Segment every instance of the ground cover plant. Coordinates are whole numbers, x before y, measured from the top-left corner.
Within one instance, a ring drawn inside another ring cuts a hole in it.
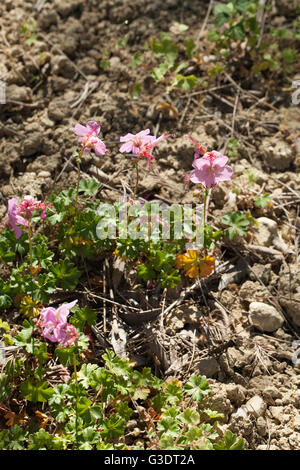
[[[201,2],[168,0],[129,3],[122,0],[97,1],[70,0],[35,2],[18,0],[0,5],[3,34],[0,57],[0,448],[12,450],[190,450],[297,449],[299,422],[299,200],[299,5],[295,2],[242,0]]]

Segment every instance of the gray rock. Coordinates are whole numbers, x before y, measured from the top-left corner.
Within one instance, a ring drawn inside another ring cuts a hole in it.
[[[201,359],[198,364],[198,370],[199,374],[204,375],[207,377],[211,378],[216,376],[220,369],[219,365],[216,359],[212,358],[208,358],[210,359]]]
[[[261,217],[257,219],[258,225],[258,227],[255,227],[254,232],[257,240],[257,244],[265,246],[269,246],[274,243],[273,242],[278,236],[278,228],[277,223],[273,220],[265,217]]]
[[[295,325],[300,327],[300,266],[294,264],[289,265],[282,265],[279,278],[279,300],[281,305],[286,311]]]
[[[283,419],[287,417],[286,416],[284,413],[284,407],[282,406],[271,406],[270,405],[269,410],[273,418],[277,421],[281,423],[281,422],[285,420]]]
[[[247,272],[247,264],[243,259],[239,259],[236,265],[230,265],[228,271],[222,275],[221,279],[219,283],[218,290],[220,291],[226,288],[229,284],[234,283],[240,283],[245,279]]]
[[[226,387],[226,391],[228,399],[233,403],[239,406],[240,405],[244,402],[245,398],[245,388],[240,385],[232,384],[228,384]]]
[[[44,10],[41,14],[39,18],[39,23],[42,29],[47,29],[52,25],[56,25],[58,20],[58,16],[56,12],[52,9],[48,10]]]
[[[244,406],[244,408],[248,413],[253,415],[258,418],[258,417],[263,416],[266,410],[267,406],[263,399],[258,395],[254,395],[251,399],[250,398]]]
[[[269,138],[265,139],[262,143],[262,152],[266,165],[275,170],[285,170],[289,168],[292,162],[293,158],[293,153],[290,147],[286,142],[282,140],[277,140],[279,139],[275,137],[270,139]]]
[[[67,17],[79,7],[84,3],[83,0],[60,0],[55,2],[55,7],[60,15],[63,17]]]
[[[37,150],[41,150],[43,143],[43,134],[40,132],[35,132],[31,134],[24,140],[23,146],[23,150],[22,152],[23,156],[29,156],[33,155],[39,151]]]
[[[70,114],[70,109],[68,105],[65,101],[58,98],[59,99],[55,99],[49,104],[48,111],[48,118],[56,122],[61,121]]]
[[[32,92],[30,88],[14,85],[16,84],[12,84],[7,87],[6,92],[6,97],[7,101],[11,100],[14,101],[27,102],[31,101],[32,97]]]
[[[54,154],[56,155],[46,156],[42,155],[42,156],[37,157],[33,162],[28,165],[27,169],[34,172],[39,173],[42,171],[46,171],[50,173],[54,172],[57,169],[60,162],[60,157],[58,154]]]
[[[258,282],[248,281],[244,282],[240,289],[239,294],[241,299],[250,303],[254,301],[260,302],[264,302],[268,300],[270,294],[269,293],[267,289]]]
[[[67,57],[63,56],[54,56],[52,61],[53,65],[53,73],[57,75],[60,75],[65,78],[73,78],[76,72],[74,65],[69,61]]]
[[[265,285],[268,285],[270,281],[271,277],[271,264],[264,264],[266,265],[260,264],[254,264],[251,269],[247,270],[249,271],[249,277],[252,281],[256,281],[258,277]]]
[[[257,418],[257,420],[256,425],[258,433],[262,436],[265,436],[267,433],[267,425],[265,419],[261,416]]]
[[[284,320],[281,315],[273,306],[260,302],[252,302],[249,306],[249,322],[261,331],[266,332],[271,332],[275,331],[283,325]]]

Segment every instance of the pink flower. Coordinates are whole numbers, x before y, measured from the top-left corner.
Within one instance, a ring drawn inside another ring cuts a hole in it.
[[[138,155],[138,159],[141,158],[146,158],[147,160],[147,166],[149,170],[151,167],[151,161],[156,157],[150,153],[150,150],[158,145],[161,141],[166,139],[169,137],[174,136],[174,134],[169,134],[163,133],[160,137],[156,138],[142,147],[141,148]]]
[[[36,200],[32,197],[32,196],[29,195],[25,196],[23,201],[19,206],[18,210],[18,214],[23,214],[25,218],[27,221],[31,219],[32,215],[32,213],[36,210],[43,209],[41,214],[41,218],[45,220],[46,214],[46,208],[53,206],[50,204],[46,204]]]
[[[62,324],[57,333],[57,342],[61,344],[65,347],[69,347],[75,342],[79,335],[76,329],[73,325],[67,323],[63,324]]]
[[[69,314],[69,310],[77,303],[77,300],[73,301],[73,302],[63,305],[57,309],[50,307],[46,308],[42,310],[41,315],[42,319],[38,323],[39,326],[43,328],[42,336],[43,336],[53,342],[58,342],[65,346],[69,346],[75,341],[78,336],[78,334],[74,326],[67,323],[67,318]]]
[[[154,136],[148,135],[150,133],[150,129],[146,129],[146,130],[141,131],[137,134],[136,135],[129,133],[122,137],[120,137],[120,142],[125,142],[120,148],[120,152],[132,153],[136,155],[138,154],[143,146],[156,139],[155,138]]]
[[[200,154],[203,155],[205,154],[206,150],[206,148],[192,137],[190,136],[186,136],[195,144],[196,148],[194,155],[194,160],[198,158]]]
[[[203,157],[198,159],[194,160],[193,165],[194,169],[190,174],[190,180],[195,183],[202,183],[205,188],[210,188],[217,185],[222,181],[226,181],[231,179],[233,172],[232,168],[226,164],[229,158],[216,151],[215,151],[205,153]]]
[[[80,124],[76,124],[75,128],[73,130],[76,135],[80,136],[78,141],[84,149],[85,152],[90,152],[92,148],[98,156],[104,155],[106,151],[106,147],[104,143],[98,136],[99,132],[100,134],[101,126],[97,122],[93,121],[88,121],[85,127]]]
[[[22,234],[22,230],[17,226],[20,225],[26,226],[28,223],[24,218],[19,215],[18,214],[18,210],[17,201],[14,197],[8,201],[8,214],[7,221],[5,222],[10,228],[14,230],[15,235],[16,239],[20,238]]]

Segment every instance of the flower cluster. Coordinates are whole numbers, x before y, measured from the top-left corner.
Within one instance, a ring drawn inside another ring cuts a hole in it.
[[[19,225],[26,227],[31,219],[34,211],[42,209],[41,218],[45,220],[46,214],[46,208],[51,206],[51,204],[46,204],[36,200],[31,196],[27,195],[24,198],[22,203],[18,207],[17,201],[14,197],[8,201],[8,211],[7,218],[5,224],[9,226],[15,232],[16,239],[20,238],[22,234],[22,230],[20,229]]]
[[[149,170],[151,167],[151,161],[156,157],[149,152],[163,140],[169,138],[167,137],[174,136],[165,133],[157,138],[154,136],[149,135],[150,130],[147,129],[142,131],[135,135],[129,133],[124,136],[120,138],[120,142],[126,142],[121,146],[120,150],[121,154],[123,152],[132,153],[137,156],[137,159],[142,158],[147,158],[147,166]]]
[[[76,300],[68,304],[64,304],[57,309],[50,307],[46,308],[41,311],[41,319],[37,324],[43,329],[42,336],[46,338],[52,342],[57,342],[61,344],[65,347],[69,347],[75,342],[78,337],[78,333],[73,325],[67,323],[67,318],[69,314],[70,309],[78,302]]]
[[[81,137],[77,140],[85,152],[89,152],[93,149],[95,151],[96,155],[101,156],[105,154],[106,150],[106,146],[102,140],[98,136],[102,127],[96,122],[94,121],[88,121],[86,126],[82,126],[82,125],[78,123],[73,130],[76,135]]]
[[[226,181],[231,179],[233,172],[232,168],[226,164],[228,160],[228,157],[216,151],[212,151],[206,153],[200,158],[195,159],[192,165],[194,169],[190,174],[190,180],[194,183],[200,183],[206,188],[210,189],[210,188],[218,185],[222,181]]]

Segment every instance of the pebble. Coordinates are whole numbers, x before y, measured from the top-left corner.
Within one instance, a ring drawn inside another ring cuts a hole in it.
[[[281,315],[273,306],[266,304],[262,302],[252,302],[249,306],[249,322],[254,326],[261,331],[266,332],[271,332],[275,331],[283,325],[284,321]]]
[[[258,418],[259,417],[261,417],[265,413],[267,406],[263,399],[258,395],[254,395],[251,399],[250,398],[244,406],[245,411],[253,415]]]
[[[266,217],[261,217],[257,219],[258,225],[259,226],[254,229],[256,238],[259,245],[268,246],[268,247],[272,244],[274,239],[278,237],[278,228],[277,223],[273,220]]]

